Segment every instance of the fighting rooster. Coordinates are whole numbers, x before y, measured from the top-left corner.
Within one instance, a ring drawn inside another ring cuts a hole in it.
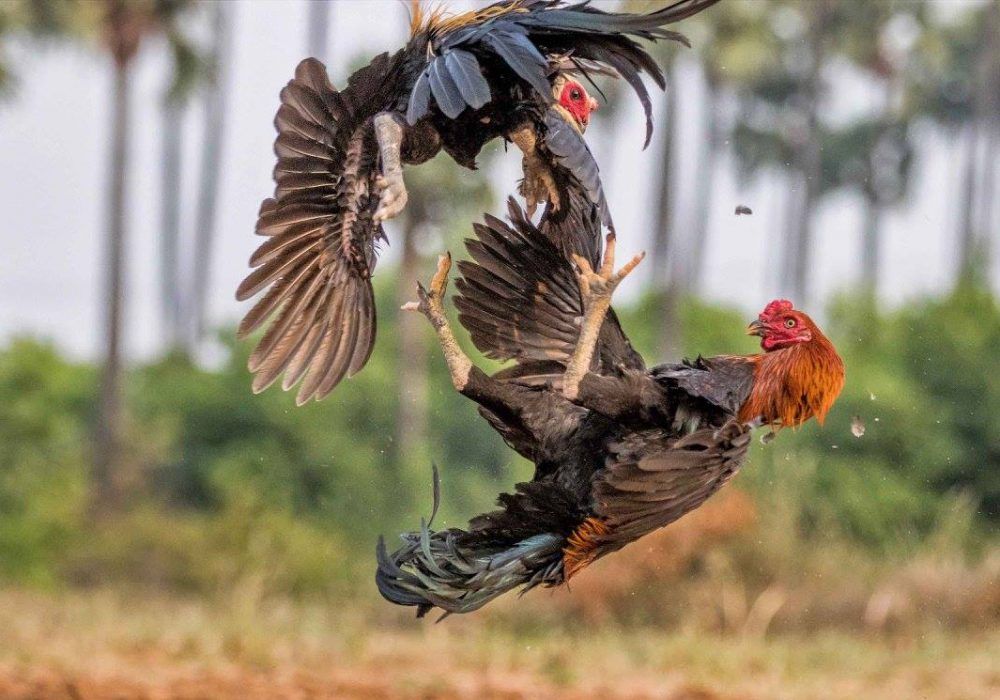
[[[479,404],[481,412],[512,448],[536,464],[534,479],[499,497],[500,510],[475,517],[468,530],[422,531],[404,534],[404,546],[390,556],[379,541],[377,584],[383,596],[396,604],[417,606],[419,615],[436,606],[449,613],[473,611],[509,589],[560,585],[596,559],[670,523],[700,505],[733,477],[745,460],[753,426],[798,426],[814,416],[821,423],[844,384],[844,366],[831,343],[807,315],[783,300],[771,301],[747,330],[761,337],[762,353],[748,356],[723,356],[646,368],[609,309],[613,289],[642,260],[640,255],[614,273],[614,236],[609,234],[603,263],[595,271],[585,256],[575,256],[578,272],[511,200],[510,226],[491,216],[475,228],[477,239],[466,242],[474,262],[461,262],[456,306],[477,347],[492,358],[515,360],[517,364],[490,377],[473,365],[457,344],[442,307],[451,257],[443,257],[429,290],[419,289],[420,301],[407,306],[423,313],[435,328],[456,389]]]
[[[244,300],[268,290],[240,323],[241,337],[271,322],[249,359],[255,393],[263,390],[284,373],[282,387],[287,390],[301,380],[296,402],[322,398],[365,365],[374,345],[376,322],[371,276],[376,262],[376,243],[384,237],[382,222],[399,214],[408,200],[401,166],[425,162],[442,149],[461,165],[472,168],[483,145],[497,136],[513,143],[523,152],[524,177],[520,188],[530,211],[543,202],[553,236],[569,215],[595,217],[612,227],[597,167],[582,137],[597,103],[576,78],[597,73],[616,74],[633,86],[646,110],[648,142],[651,131],[650,101],[640,76],[645,71],[662,89],[664,82],[660,69],[635,39],[684,41],[683,36],[662,27],[700,12],[718,0],[681,0],[661,10],[642,15],[606,12],[584,3],[566,5],[560,0],[508,0],[456,17],[436,11],[427,15],[414,3],[410,42],[394,55],[382,54],[350,77],[346,89],[335,91],[321,62],[308,58],[299,64],[294,79],[283,89],[277,117],[275,196],[262,202],[256,232],[268,238],[249,259],[254,270],[238,288],[237,299]],[[580,214],[571,192],[580,192],[593,212]],[[600,249],[599,229],[591,248]]]

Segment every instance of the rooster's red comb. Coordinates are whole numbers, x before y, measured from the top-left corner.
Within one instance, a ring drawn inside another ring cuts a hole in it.
[[[761,317],[768,317],[776,315],[780,313],[790,311],[794,309],[792,302],[782,299],[776,299],[769,303],[760,314]]]

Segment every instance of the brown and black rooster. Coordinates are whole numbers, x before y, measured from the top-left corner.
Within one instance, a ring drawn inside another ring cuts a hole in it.
[[[404,546],[390,555],[380,539],[376,582],[383,596],[396,604],[417,606],[419,615],[436,606],[449,613],[473,611],[509,589],[560,585],[593,561],[677,519],[700,505],[734,476],[745,460],[753,426],[797,426],[815,416],[821,423],[843,386],[845,370],[837,352],[813,321],[786,300],[771,301],[747,330],[762,338],[763,353],[749,356],[721,356],[647,368],[608,309],[615,286],[642,260],[639,255],[615,274],[613,234],[609,234],[604,260],[596,272],[585,256],[574,256],[579,272],[511,200],[509,225],[489,216],[466,244],[474,262],[460,262],[459,296],[454,300],[476,346],[490,357],[515,361],[515,365],[490,377],[473,365],[457,344],[442,308],[451,256],[442,258],[429,290],[419,289],[420,302],[406,305],[425,314],[437,332],[456,389],[479,404],[481,412],[511,447],[535,464],[534,479],[499,497],[500,510],[475,517],[468,530],[420,531],[403,535]]]
[[[400,52],[381,55],[352,75],[340,92],[331,85],[323,65],[313,58],[300,62],[293,80],[283,89],[277,117],[275,195],[262,203],[255,232],[268,238],[249,259],[254,270],[236,290],[239,301],[268,290],[244,317],[238,332],[243,337],[270,322],[249,360],[254,392],[261,391],[283,374],[284,390],[300,382],[297,402],[322,398],[365,365],[374,346],[376,320],[371,279],[384,220],[400,214],[407,200],[401,166],[425,162],[443,149],[461,165],[472,168],[484,143],[499,137],[516,144],[524,154],[524,178],[520,187],[530,210],[543,201],[553,236],[573,211],[612,226],[597,166],[581,136],[596,105],[577,78],[595,73],[618,74],[635,89],[647,112],[647,143],[651,132],[650,103],[640,75],[645,72],[662,88],[665,82],[658,66],[635,40],[684,40],[683,36],[662,27],[700,12],[718,0],[683,0],[646,15],[606,12],[584,3],[566,4],[561,0],[506,0],[462,15],[425,14],[415,2],[410,40]],[[593,258],[601,246],[599,230],[590,244]],[[580,213],[584,202],[594,213]]]

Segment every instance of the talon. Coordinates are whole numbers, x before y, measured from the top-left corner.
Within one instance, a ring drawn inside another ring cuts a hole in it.
[[[645,258],[645,251],[636,255],[618,271],[614,273],[614,262],[616,242],[614,234],[610,232],[606,239],[606,248],[604,257],[601,263],[599,272],[594,271],[589,261],[578,255],[571,256],[579,269],[577,275],[584,307],[588,308],[598,303],[610,304],[611,296],[620,283]]]
[[[616,244],[616,237],[613,232],[609,232],[606,237],[605,253],[601,268],[601,274],[606,277],[612,273],[614,268],[614,264]]]
[[[449,251],[443,255],[439,256],[437,269],[431,281],[431,291],[432,295],[438,298],[443,298],[446,291],[448,280],[448,275],[451,265],[451,256]]]
[[[632,272],[645,257],[646,253],[642,251],[631,259],[619,272],[615,274],[616,282],[619,282]]]
[[[373,217],[376,223],[397,217],[405,207],[408,199],[408,195],[401,171],[394,170],[377,177],[375,181],[376,187],[381,191],[379,205]]]
[[[593,271],[589,262],[587,259],[577,254],[572,254],[573,261],[577,266],[581,272],[588,273],[592,273]]]

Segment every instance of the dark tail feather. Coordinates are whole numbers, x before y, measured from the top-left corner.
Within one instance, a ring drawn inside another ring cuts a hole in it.
[[[566,538],[558,534],[544,533],[524,538],[507,545],[498,545],[494,538],[476,538],[477,533],[454,529],[433,532],[422,518],[420,531],[402,534],[404,545],[389,555],[383,537],[379,538],[376,550],[377,563],[376,584],[382,596],[391,603],[417,607],[417,616],[421,617],[434,607],[444,610],[445,614],[470,612],[479,609],[494,598],[522,586],[522,593],[542,583],[556,584],[562,581],[562,550]],[[431,520],[437,511],[439,499],[438,473],[434,468],[434,505]]]

